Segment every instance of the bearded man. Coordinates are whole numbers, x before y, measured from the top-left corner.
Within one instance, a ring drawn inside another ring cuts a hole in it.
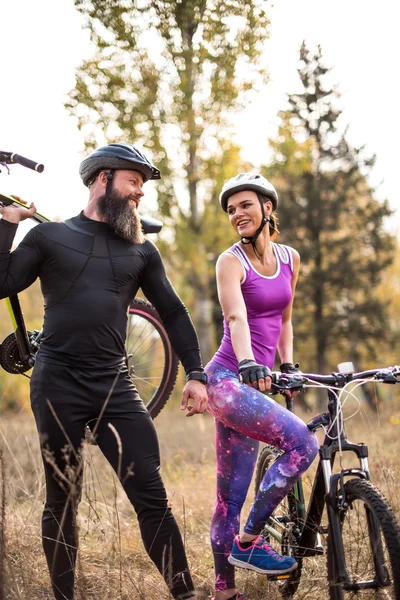
[[[196,598],[179,529],[169,507],[160,471],[158,440],[151,418],[130,378],[125,355],[125,344],[128,307],[140,287],[158,311],[174,348],[186,371],[187,381],[182,394],[182,405],[188,416],[203,412],[207,407],[206,376],[203,370],[197,336],[187,311],[167,277],[157,247],[143,236],[138,210],[143,194],[143,184],[150,179],[160,179],[160,171],[132,144],[110,144],[96,150],[81,163],[80,172],[83,182],[89,189],[89,204],[80,215],[61,223],[44,223],[32,229],[17,248],[9,253],[19,222],[32,216],[36,210],[34,204],[27,208],[12,206],[2,208],[0,224],[0,299],[27,289],[39,276],[45,303],[44,333],[31,379],[31,402],[43,451],[47,493],[42,522],[43,545],[56,600],[73,600],[76,558],[78,543],[76,515],[81,493],[83,466],[81,447],[86,423],[95,430],[98,446],[116,472],[137,514],[145,549],[163,576],[174,598],[184,600]]]

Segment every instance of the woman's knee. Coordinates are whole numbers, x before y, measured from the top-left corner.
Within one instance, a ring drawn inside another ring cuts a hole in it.
[[[319,449],[319,443],[317,438],[315,434],[307,429],[304,436],[301,438],[301,442],[296,448],[299,453],[303,456],[306,464],[305,469],[306,469],[311,465],[318,453]]]

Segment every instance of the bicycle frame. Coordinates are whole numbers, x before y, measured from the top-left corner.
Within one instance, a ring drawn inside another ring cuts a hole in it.
[[[375,550],[374,556],[376,575],[375,580],[351,583],[346,567],[343,543],[341,532],[340,507],[346,508],[346,500],[344,488],[345,477],[356,477],[370,481],[368,458],[368,447],[363,443],[353,443],[348,440],[343,427],[339,429],[336,417],[338,398],[335,392],[328,388],[328,412],[319,415],[308,423],[309,430],[315,431],[323,425],[329,427],[329,437],[327,433],[319,451],[319,461],[306,513],[305,506],[303,484],[301,478],[288,495],[289,515],[297,515],[294,519],[299,529],[291,531],[296,540],[295,545],[297,557],[301,558],[319,555],[323,553],[320,537],[322,530],[321,523],[325,505],[327,509],[329,530],[332,541],[333,552],[338,574],[338,581],[343,582],[344,589],[355,590],[384,587],[389,584],[387,572],[384,567],[383,552],[376,523],[372,514],[368,514],[368,528],[370,538],[373,542]],[[336,455],[339,451],[355,453],[359,462],[359,468],[340,469],[339,473],[332,473]],[[271,524],[265,524],[265,530],[281,544],[284,540],[282,535]],[[344,375],[336,374],[336,387],[342,387],[353,377]],[[294,412],[294,400],[286,396],[286,406],[289,411]],[[275,517],[284,526],[288,522],[287,517]],[[288,579],[295,575],[272,577],[277,579]],[[370,371],[363,375],[370,376],[376,371]],[[338,496],[341,504],[337,506]]]
[[[325,439],[319,450],[319,461],[311,493],[306,519],[303,526],[300,541],[300,555],[304,557],[319,554],[315,550],[315,543],[320,526],[326,498],[327,500],[329,524],[334,536],[337,524],[330,518],[329,503],[335,498],[339,485],[343,488],[343,481],[345,476],[354,476],[369,480],[368,449],[364,443],[352,443],[347,440],[344,428],[338,435],[337,423],[334,423],[329,436],[325,434]],[[342,452],[352,452],[358,457],[360,464],[359,469],[341,469],[339,473],[332,474],[335,458],[340,448]],[[319,420],[315,420],[309,428],[314,431],[320,426],[322,419],[326,423],[333,423],[336,413],[337,396],[332,392],[328,390],[328,413],[321,414]],[[343,555],[337,559],[344,564]],[[340,443],[335,438],[339,435]],[[336,539],[341,539],[339,534]],[[299,486],[303,484],[298,481]]]

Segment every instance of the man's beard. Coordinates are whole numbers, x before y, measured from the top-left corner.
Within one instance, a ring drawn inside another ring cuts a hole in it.
[[[139,217],[136,208],[132,209],[129,201],[137,198],[133,195],[128,195],[124,196],[118,192],[111,190],[109,194],[105,194],[97,200],[97,208],[104,220],[114,231],[118,235],[126,241],[132,244],[140,244],[144,243],[144,237]]]

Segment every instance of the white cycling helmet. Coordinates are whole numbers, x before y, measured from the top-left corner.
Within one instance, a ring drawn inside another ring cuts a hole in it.
[[[259,174],[255,173],[242,173],[228,180],[223,187],[219,198],[221,206],[226,213],[227,211],[227,202],[230,196],[238,192],[245,190],[250,190],[262,195],[272,201],[273,209],[276,210],[278,202],[278,196],[274,187],[266,178]]]

